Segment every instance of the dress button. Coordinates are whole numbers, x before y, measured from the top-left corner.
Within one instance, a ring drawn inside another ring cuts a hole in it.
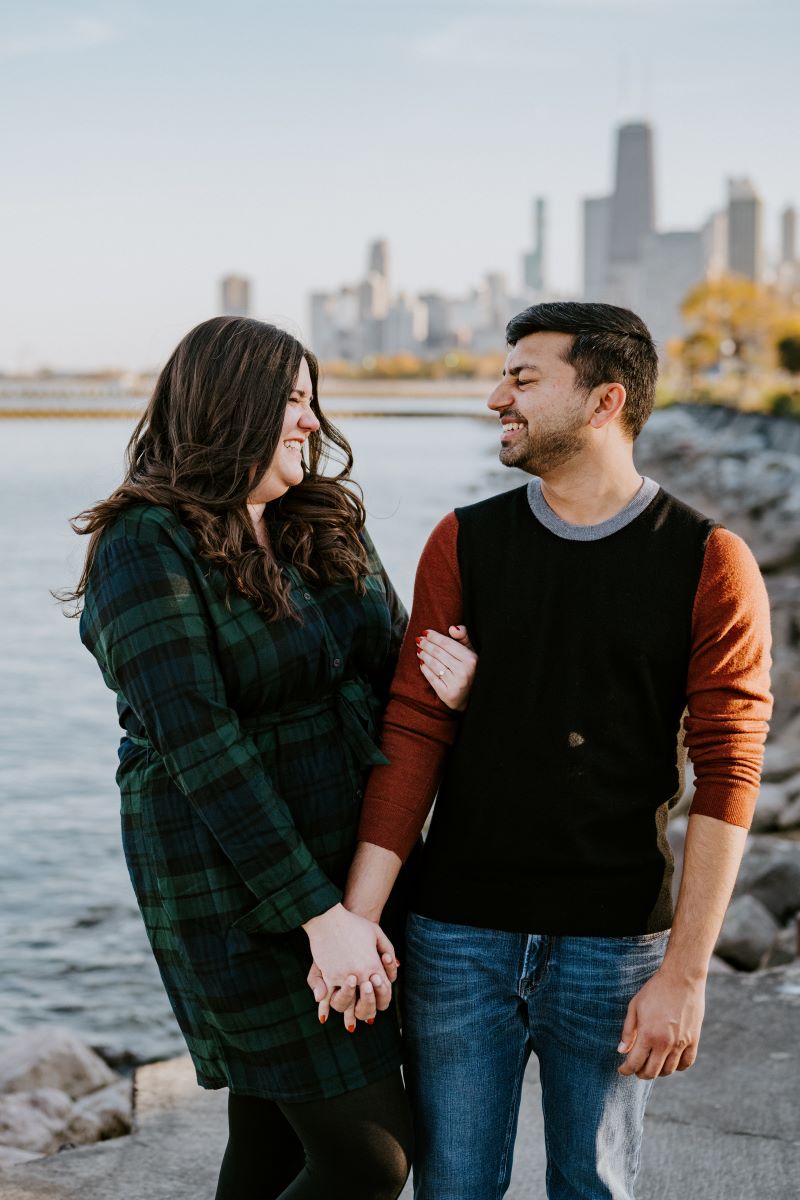
[[[360,789],[355,791],[355,799],[357,800],[361,800],[363,796],[363,792]]]
[[[333,663],[334,668],[339,668],[341,665],[341,660],[338,658],[334,658]]]
[[[311,594],[307,592],[303,592],[303,596],[305,600],[311,600]]]

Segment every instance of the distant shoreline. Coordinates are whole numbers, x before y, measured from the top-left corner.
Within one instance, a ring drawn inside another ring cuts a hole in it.
[[[143,413],[149,398],[146,392],[113,397],[121,406],[107,407],[110,396],[97,396],[96,388],[84,394],[68,391],[62,399],[53,388],[51,395],[26,387],[16,394],[6,395],[7,408],[3,406],[3,396],[0,388],[0,419],[109,418],[138,419]],[[345,399],[462,401],[488,398],[494,381],[486,379],[430,380],[351,380],[337,378],[323,379],[320,390],[323,407],[329,399]],[[336,415],[340,417],[378,415],[361,411],[351,413],[337,408]],[[84,401],[83,406],[70,407],[62,402],[68,397],[74,401]],[[427,415],[416,410],[414,415]],[[34,395],[38,403],[30,403]],[[96,398],[96,407],[90,404]]]

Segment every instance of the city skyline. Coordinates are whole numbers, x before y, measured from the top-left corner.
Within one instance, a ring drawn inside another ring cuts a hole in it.
[[[548,0],[528,5],[500,0],[489,17],[474,0],[412,2],[401,12],[386,0],[346,0],[334,10],[309,0],[277,14],[234,0],[223,19],[211,4],[178,1],[167,11],[132,0],[56,6],[34,1],[0,22],[0,100],[16,117],[3,132],[4,193],[0,201],[0,369],[158,366],[189,326],[219,311],[218,281],[233,273],[252,280],[253,314],[309,336],[305,295],[349,277],[368,237],[382,233],[391,240],[394,282],[399,291],[462,293],[487,272],[505,272],[513,289],[520,287],[519,249],[531,246],[532,196],[547,198],[547,273],[559,292],[578,295],[581,287],[581,199],[614,187],[609,129],[644,116],[657,130],[658,228],[695,230],[722,203],[725,179],[750,176],[763,197],[767,253],[778,254],[780,213],[800,196],[799,172],[787,149],[800,107],[793,57],[795,9],[789,2],[655,0],[646,7],[629,0]]]
[[[728,274],[774,284],[782,296],[799,298],[800,270],[796,248],[796,210],[790,206],[781,213],[779,259],[770,265],[764,251],[763,200],[748,177],[728,178],[726,207],[716,208],[694,229],[663,229],[657,218],[655,131],[648,122],[627,122],[614,129],[614,187],[610,195],[583,197],[583,276],[579,299],[622,306],[638,313],[646,321],[661,356],[687,332],[681,307],[691,291],[703,282]],[[368,244],[366,275],[328,291],[313,290],[309,297],[311,343],[319,359],[366,365],[377,356],[408,355],[432,359],[454,349],[481,354],[495,352],[504,344],[504,329],[511,316],[540,301],[572,298],[547,275],[549,209],[543,196],[532,200],[532,247],[519,255],[520,270],[514,278],[496,269],[484,272],[481,281],[459,297],[440,291],[416,293],[393,290],[389,266],[390,253],[386,239]]]

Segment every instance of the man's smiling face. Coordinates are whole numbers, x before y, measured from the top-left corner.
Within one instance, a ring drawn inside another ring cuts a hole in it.
[[[591,394],[576,388],[575,369],[564,359],[572,344],[572,335],[552,332],[538,332],[521,339],[510,351],[506,359],[502,379],[488,400],[488,407],[497,413],[503,425],[500,454],[501,462],[540,476],[562,465],[581,451],[585,443],[588,422],[592,411]]]

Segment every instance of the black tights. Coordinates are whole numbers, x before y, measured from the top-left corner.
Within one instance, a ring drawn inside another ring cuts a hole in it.
[[[229,1093],[228,1107],[229,1138],[221,1168],[215,1200],[396,1200],[408,1176],[412,1155],[412,1129],[410,1113],[400,1073],[332,1099],[292,1104]]]

